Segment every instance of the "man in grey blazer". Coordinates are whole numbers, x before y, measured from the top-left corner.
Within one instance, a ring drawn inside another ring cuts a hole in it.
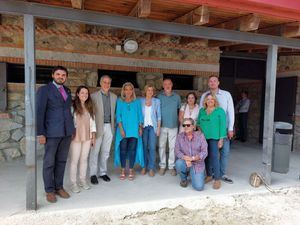
[[[96,126],[97,130],[96,135],[96,140],[94,148],[90,152],[90,156],[89,161],[91,184],[98,184],[97,176],[107,182],[111,181],[107,174],[107,161],[109,157],[111,145],[115,128],[115,109],[117,97],[115,94],[110,91],[111,82],[111,78],[107,75],[103,75],[100,80],[100,85],[101,89],[91,95],[91,98],[94,106]]]

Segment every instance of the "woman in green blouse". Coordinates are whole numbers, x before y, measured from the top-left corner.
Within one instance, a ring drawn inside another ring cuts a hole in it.
[[[205,178],[206,183],[210,181],[214,178],[213,188],[218,190],[221,186],[221,182],[219,156],[219,150],[223,145],[223,140],[226,136],[226,116],[225,112],[222,108],[218,106],[217,100],[215,96],[209,93],[205,97],[203,105],[199,112],[197,125],[202,131],[207,141],[208,145],[208,157],[206,161],[206,173],[207,177]]]

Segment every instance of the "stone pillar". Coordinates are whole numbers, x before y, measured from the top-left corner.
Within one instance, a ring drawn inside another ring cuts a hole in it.
[[[145,85],[148,84],[153,84],[157,91],[162,89],[163,75],[162,73],[156,73],[142,72],[138,72],[136,76],[137,82],[138,85],[140,90],[143,90]]]

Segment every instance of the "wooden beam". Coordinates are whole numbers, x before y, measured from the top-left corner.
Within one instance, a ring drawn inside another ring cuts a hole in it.
[[[282,25],[282,36],[290,38],[293,37],[300,37],[300,22],[293,22],[295,23],[290,23]]]
[[[208,45],[208,40],[206,39],[200,39],[188,37],[181,37],[179,43],[181,45],[187,45],[191,44],[200,46],[205,47],[209,46]]]
[[[208,47],[222,47],[236,45],[240,44],[241,43],[235,42],[224,41],[208,40]]]
[[[209,21],[209,11],[208,7],[203,5],[195,9],[180,17],[174,20],[173,22],[188,24],[195,25],[200,25],[207,24]]]
[[[151,11],[151,0],[138,0],[138,1],[134,7],[130,12],[128,15],[131,16],[142,18],[146,18],[150,15]]]
[[[86,0],[71,0],[72,7],[76,9],[84,9],[84,1]]]
[[[260,49],[266,49],[266,46],[260,45],[243,44],[242,44],[238,44],[240,45],[229,46],[225,46],[226,51],[250,51]]]
[[[219,28],[235,30],[240,31],[246,31],[244,32],[250,31],[257,30],[259,26],[260,20],[260,19],[259,15],[255,14],[248,14],[250,15],[243,16],[226,22],[219,24],[213,27]]]

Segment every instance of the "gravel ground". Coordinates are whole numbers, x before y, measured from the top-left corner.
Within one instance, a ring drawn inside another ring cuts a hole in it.
[[[300,187],[295,188],[284,189],[271,193],[269,192],[227,196],[223,195],[207,196],[194,200],[189,200],[174,208],[163,208],[157,211],[144,212],[140,213],[129,213],[130,205],[126,206],[124,211],[119,208],[115,209],[112,207],[109,209],[86,209],[43,213],[39,212],[20,214],[8,217],[0,218],[0,225],[30,225],[77,225],[82,224],[103,225],[108,224],[121,225],[131,225],[150,224],[165,225],[169,224],[176,225],[197,225],[206,225],[211,224],[218,225],[222,224],[239,225],[249,225],[254,224],[269,225],[295,225],[300,224]],[[140,211],[136,208],[134,211]]]

